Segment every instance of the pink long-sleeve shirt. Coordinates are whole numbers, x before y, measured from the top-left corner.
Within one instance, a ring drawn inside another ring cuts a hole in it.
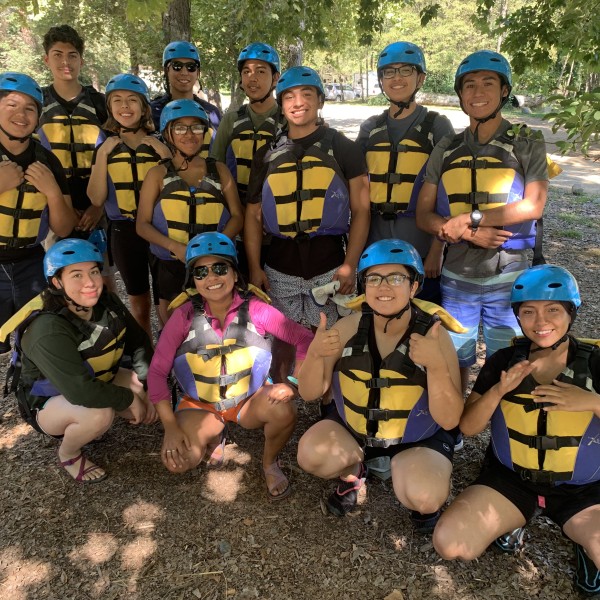
[[[170,399],[171,395],[168,383],[168,377],[172,369],[176,353],[179,348],[188,336],[194,315],[194,310],[192,302],[187,302],[174,311],[162,331],[149,369],[147,382],[150,400],[155,404],[163,400]],[[251,321],[260,335],[270,334],[279,339],[293,345],[296,349],[296,360],[303,360],[306,356],[308,348],[313,338],[312,332],[284,316],[281,312],[256,297],[252,296],[249,302],[249,311]],[[233,302],[226,316],[223,329],[216,318],[208,319],[217,336],[222,337],[224,331],[234,318],[243,300],[235,290]],[[208,303],[205,303],[205,311],[208,318],[212,316]]]

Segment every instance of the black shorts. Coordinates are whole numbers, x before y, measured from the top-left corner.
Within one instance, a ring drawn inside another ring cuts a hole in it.
[[[600,481],[581,485],[562,484],[555,486],[544,484],[535,484],[521,479],[520,475],[500,463],[494,455],[490,453],[489,448],[480,474],[472,485],[483,485],[491,488],[500,493],[518,508],[528,522],[536,516],[543,515],[549,518],[562,528],[567,521],[586,508],[600,504]]]
[[[386,457],[392,458],[397,454],[409,449],[419,447],[429,448],[443,455],[451,462],[453,461],[454,449],[456,441],[455,433],[441,429],[428,438],[415,442],[395,444],[386,448],[377,448],[364,445],[364,441],[358,436],[352,432],[340,416],[336,410],[335,410],[325,417],[325,420],[331,420],[340,424],[348,431],[361,447],[364,453],[365,461],[380,457]]]
[[[110,221],[109,241],[113,260],[121,275],[128,295],[135,296],[146,294],[150,288],[150,274],[155,275],[152,271],[153,257],[149,249],[149,243],[137,234],[134,221],[118,220],[120,221]]]
[[[177,260],[165,260],[159,259],[157,267],[158,293],[158,297],[163,300],[171,301],[183,291],[186,277],[186,268],[184,264]]]

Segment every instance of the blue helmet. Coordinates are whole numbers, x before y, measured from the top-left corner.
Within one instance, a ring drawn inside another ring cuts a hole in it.
[[[195,45],[186,41],[175,41],[168,44],[163,51],[163,68],[172,60],[185,58],[192,59],[200,66],[200,57],[197,49]]]
[[[7,92],[13,91],[22,93],[34,99],[38,107],[38,114],[40,113],[43,105],[43,93],[40,87],[35,80],[28,75],[16,72],[6,72],[0,75],[0,92],[6,91]]]
[[[96,262],[101,269],[103,265],[103,257],[101,252],[95,245],[85,240],[71,238],[67,238],[58,242],[51,247],[44,256],[43,263],[44,273],[48,282],[59,270],[67,266],[84,262]]]
[[[378,72],[390,64],[402,63],[415,66],[422,73],[426,73],[426,66],[424,54],[418,46],[412,43],[400,41],[392,43],[385,47],[379,55],[377,65]]]
[[[277,73],[280,73],[281,68],[279,55],[273,47],[265,43],[256,42],[258,43],[252,43],[242,49],[238,57],[237,63],[238,71],[242,70],[244,62],[251,59],[260,60],[270,64]]]
[[[512,288],[510,301],[514,311],[518,311],[518,305],[526,301],[553,301],[570,303],[576,310],[582,305],[577,281],[569,271],[562,267],[546,264],[532,267],[521,274],[515,281]]]
[[[238,264],[237,252],[233,241],[224,234],[217,232],[206,232],[197,235],[192,238],[188,244],[186,250],[186,266],[189,268],[193,262],[199,258],[206,256],[213,256],[222,257],[233,263],[236,268]]]
[[[415,280],[421,285],[425,275],[422,259],[414,247],[410,244],[402,240],[396,239],[383,239],[372,244],[366,248],[359,259],[358,268],[358,274],[360,278],[369,267],[387,264],[396,264],[403,265],[411,269],[415,272]]]
[[[196,102],[194,100],[186,99],[180,99],[178,100],[174,100],[165,105],[160,117],[160,130],[161,134],[166,130],[170,122],[183,117],[193,117],[197,118],[206,126],[208,126],[209,122],[207,115],[203,108]]]
[[[132,74],[125,73],[116,75],[108,81],[105,92],[107,97],[112,91],[131,91],[140,94],[145,99],[148,104],[150,103],[150,98],[148,88],[145,82],[140,78]]]
[[[510,64],[504,56],[496,52],[487,50],[482,50],[473,53],[466,57],[459,65],[455,75],[455,81],[454,88],[459,97],[462,77],[469,73],[485,70],[494,72],[498,74],[502,82],[508,86],[508,96],[512,89],[512,77]]]
[[[285,71],[278,80],[276,87],[276,99],[280,103],[281,94],[288,89],[299,86],[311,86],[315,87],[320,95],[324,96],[324,90],[322,82],[317,72],[311,68],[303,66],[295,66]]]

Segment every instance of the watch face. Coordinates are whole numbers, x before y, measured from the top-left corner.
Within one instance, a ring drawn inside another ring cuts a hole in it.
[[[472,226],[478,226],[481,221],[483,216],[482,212],[478,210],[473,210],[470,216]]]

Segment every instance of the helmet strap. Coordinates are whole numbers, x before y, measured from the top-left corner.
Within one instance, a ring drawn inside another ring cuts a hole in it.
[[[31,134],[28,135],[23,137],[18,137],[14,136],[9,133],[1,126],[0,125],[0,130],[7,136],[10,141],[19,141],[17,142],[23,143],[31,139]]]
[[[373,313],[378,316],[388,319],[384,327],[383,333],[385,334],[387,332],[387,328],[389,324],[392,320],[397,320],[401,318],[410,307],[410,300],[406,306],[402,308],[399,312],[391,315],[385,315],[374,310],[373,309]]]
[[[60,288],[57,288],[53,286],[49,287],[50,292],[54,295],[63,297],[66,303],[71,305],[75,307],[76,312],[82,312],[87,313],[92,310],[92,307],[85,307],[80,305],[70,298],[65,292],[59,279],[57,278],[59,282]]]
[[[416,95],[420,88],[416,87],[413,93],[407,102],[401,101],[397,101],[393,100],[385,94],[383,94],[386,99],[392,104],[400,109],[391,116],[395,119],[402,114],[405,109],[409,109],[412,103],[415,101]],[[382,81],[380,79],[380,86],[383,91]]]
[[[530,350],[530,355],[531,354],[544,350],[549,350],[553,351],[557,349],[560,345],[567,340],[568,340],[568,336],[566,332],[560,339],[551,346],[547,348],[539,347],[532,350]]]

